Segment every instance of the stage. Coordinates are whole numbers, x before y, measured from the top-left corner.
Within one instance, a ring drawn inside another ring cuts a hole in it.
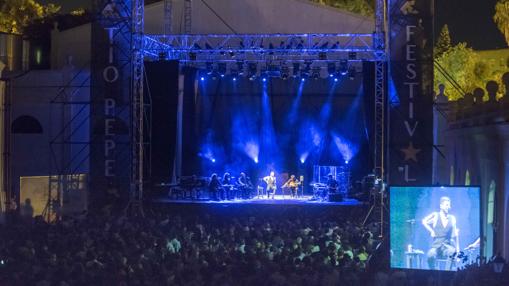
[[[324,220],[330,219],[337,220],[351,220],[362,219],[367,213],[370,205],[355,199],[346,199],[340,202],[333,202],[316,200],[312,200],[311,195],[293,199],[288,196],[276,195],[274,199],[261,198],[214,201],[206,199],[201,200],[191,199],[173,199],[166,196],[153,199],[151,204],[153,207],[171,215],[185,216],[192,215],[207,216],[224,219],[254,217],[262,216],[265,217],[271,217],[277,220],[282,219],[313,218]]]
[[[179,204],[193,204],[216,205],[233,205],[237,206],[248,205],[283,205],[306,206],[314,206],[318,205],[325,206],[362,206],[361,202],[355,199],[351,199],[347,198],[340,202],[333,202],[313,199],[313,196],[305,196],[297,198],[290,198],[287,194],[286,196],[280,195],[275,195],[274,199],[264,198],[238,199],[217,201],[206,199],[174,199],[169,197],[156,199],[154,202],[160,203]]]

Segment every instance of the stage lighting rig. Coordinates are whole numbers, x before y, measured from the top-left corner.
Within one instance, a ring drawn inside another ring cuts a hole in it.
[[[284,80],[288,79],[289,75],[289,68],[288,66],[284,64],[281,68],[281,78]]]

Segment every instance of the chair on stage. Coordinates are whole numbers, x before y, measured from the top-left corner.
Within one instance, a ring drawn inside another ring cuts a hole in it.
[[[257,186],[257,197],[258,199],[261,195],[262,198],[266,195],[265,190],[265,188],[261,186]]]
[[[436,269],[441,270],[452,270],[456,268],[456,258],[454,257],[440,257],[435,260],[435,263]]]

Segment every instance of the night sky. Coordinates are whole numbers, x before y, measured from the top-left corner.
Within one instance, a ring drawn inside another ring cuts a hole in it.
[[[435,0],[436,5],[435,10],[437,36],[444,24],[448,24],[452,40],[454,44],[461,42],[467,42],[469,46],[477,50],[481,50],[503,48],[507,48],[503,35],[498,29],[493,19],[495,8],[496,0]]]
[[[497,0],[435,0],[436,9],[436,36],[440,31],[441,27],[445,24],[449,25],[450,32],[453,43],[463,42],[467,42],[469,46],[477,50],[481,50],[503,48],[507,48],[502,34],[500,33],[492,19],[494,14],[494,7]],[[61,5],[63,11],[69,11],[81,7],[89,7],[92,0],[39,0],[43,3],[52,2]]]

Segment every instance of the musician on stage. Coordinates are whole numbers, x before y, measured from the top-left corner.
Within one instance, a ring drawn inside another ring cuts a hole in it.
[[[218,177],[217,174],[213,173],[211,176],[210,181],[208,186],[209,188],[209,192],[212,199],[218,201],[219,199],[219,197],[223,197],[222,195],[223,189]]]
[[[269,198],[271,194],[273,200],[274,198],[277,187],[276,186],[276,180],[275,173],[272,171],[271,171],[269,176],[264,177],[263,179],[266,184],[267,184],[266,188],[267,194],[267,198]]]
[[[292,198],[297,198],[297,194],[298,188],[301,183],[296,177],[295,175],[291,175],[289,180],[281,187],[284,188],[289,188],[290,190],[290,194]]]
[[[338,190],[339,185],[336,179],[334,179],[332,174],[330,174],[328,175],[327,188],[329,193],[336,193]]]
[[[249,179],[246,175],[246,174],[242,172],[239,177],[237,181],[237,184],[241,193],[242,198],[246,199],[249,198],[249,194],[251,189],[252,189],[252,185]]]
[[[226,199],[233,199],[235,198],[235,194],[233,189],[232,180],[230,173],[226,172],[225,172],[222,179],[222,184],[225,194]]]

